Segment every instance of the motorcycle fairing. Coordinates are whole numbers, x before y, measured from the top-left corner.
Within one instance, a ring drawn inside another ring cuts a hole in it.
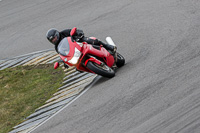
[[[66,37],[68,38],[64,38],[63,41],[62,39],[58,46],[59,47],[60,44],[60,51],[59,48],[58,49],[60,56],[61,59],[67,64],[71,66],[73,66],[75,65],[68,62],[68,61],[72,59],[74,55],[75,51],[75,46],[80,52],[82,48],[75,42],[72,42],[71,37]]]
[[[103,64],[102,63],[102,62],[98,60],[94,57],[91,57],[85,61],[85,67],[87,65],[88,61],[91,61],[97,63],[99,65]]]
[[[92,47],[92,45],[88,44],[83,46],[84,48],[83,55],[87,54],[86,53],[90,55],[99,57],[100,58],[105,61],[108,66],[111,67],[113,66],[114,62],[114,57],[108,52],[107,51],[104,47],[100,47],[100,50],[96,50],[98,49]],[[85,61],[85,67],[87,64],[88,60],[93,61],[93,59],[90,59],[89,57],[89,59]],[[100,65],[98,62],[94,62],[96,63]]]

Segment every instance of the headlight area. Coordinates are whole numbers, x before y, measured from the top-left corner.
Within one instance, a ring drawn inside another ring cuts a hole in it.
[[[71,60],[67,61],[72,64],[77,64],[78,61],[81,55],[81,53],[76,47],[75,50],[73,58]]]

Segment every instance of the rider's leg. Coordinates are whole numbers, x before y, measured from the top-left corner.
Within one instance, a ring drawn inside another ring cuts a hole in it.
[[[103,45],[104,48],[113,52],[116,52],[117,48],[116,46],[111,45],[104,43],[101,41],[97,39],[93,40],[95,39],[91,39],[87,37],[85,37],[81,40],[84,41],[90,44],[95,45],[99,45],[97,46]]]
[[[112,50],[110,51],[116,52],[117,48],[118,47],[108,44],[107,44],[99,40],[98,39],[99,44],[104,45],[102,46],[108,50]]]
[[[104,48],[111,51],[113,53],[111,53],[114,57],[115,58],[115,62],[113,66],[113,68],[114,68],[118,67],[116,66],[117,58],[117,51],[116,53],[117,47],[112,45],[106,44],[101,41],[97,40],[99,39],[94,39],[96,40],[86,37],[85,37],[80,41],[87,42],[88,44],[97,45],[98,46],[103,45]]]
[[[101,41],[96,39],[96,41],[95,39],[97,46],[98,44],[103,45],[104,48],[111,51],[113,53],[111,53],[114,57],[115,58],[115,62],[113,66],[113,68],[114,68],[118,67],[116,66],[117,58],[117,51],[116,53],[117,47],[109,44],[106,44]],[[94,45],[95,45],[95,44],[94,43]]]

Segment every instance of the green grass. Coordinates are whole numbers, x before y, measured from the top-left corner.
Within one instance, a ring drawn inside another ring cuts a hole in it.
[[[25,118],[35,111],[35,109],[36,109],[44,104],[46,100],[48,100],[57,90],[61,85],[63,77],[64,77],[64,73],[61,68],[55,70],[54,71],[52,63],[48,65],[26,66],[20,66],[18,67],[5,69],[0,71],[0,133],[3,133],[11,131],[13,127],[20,123],[24,121]]]

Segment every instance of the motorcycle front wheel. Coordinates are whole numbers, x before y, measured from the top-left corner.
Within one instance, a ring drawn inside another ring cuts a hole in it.
[[[104,77],[111,78],[115,76],[115,74],[114,70],[109,67],[105,64],[101,65],[99,65],[96,63],[89,61],[88,62],[86,67],[95,73]]]

